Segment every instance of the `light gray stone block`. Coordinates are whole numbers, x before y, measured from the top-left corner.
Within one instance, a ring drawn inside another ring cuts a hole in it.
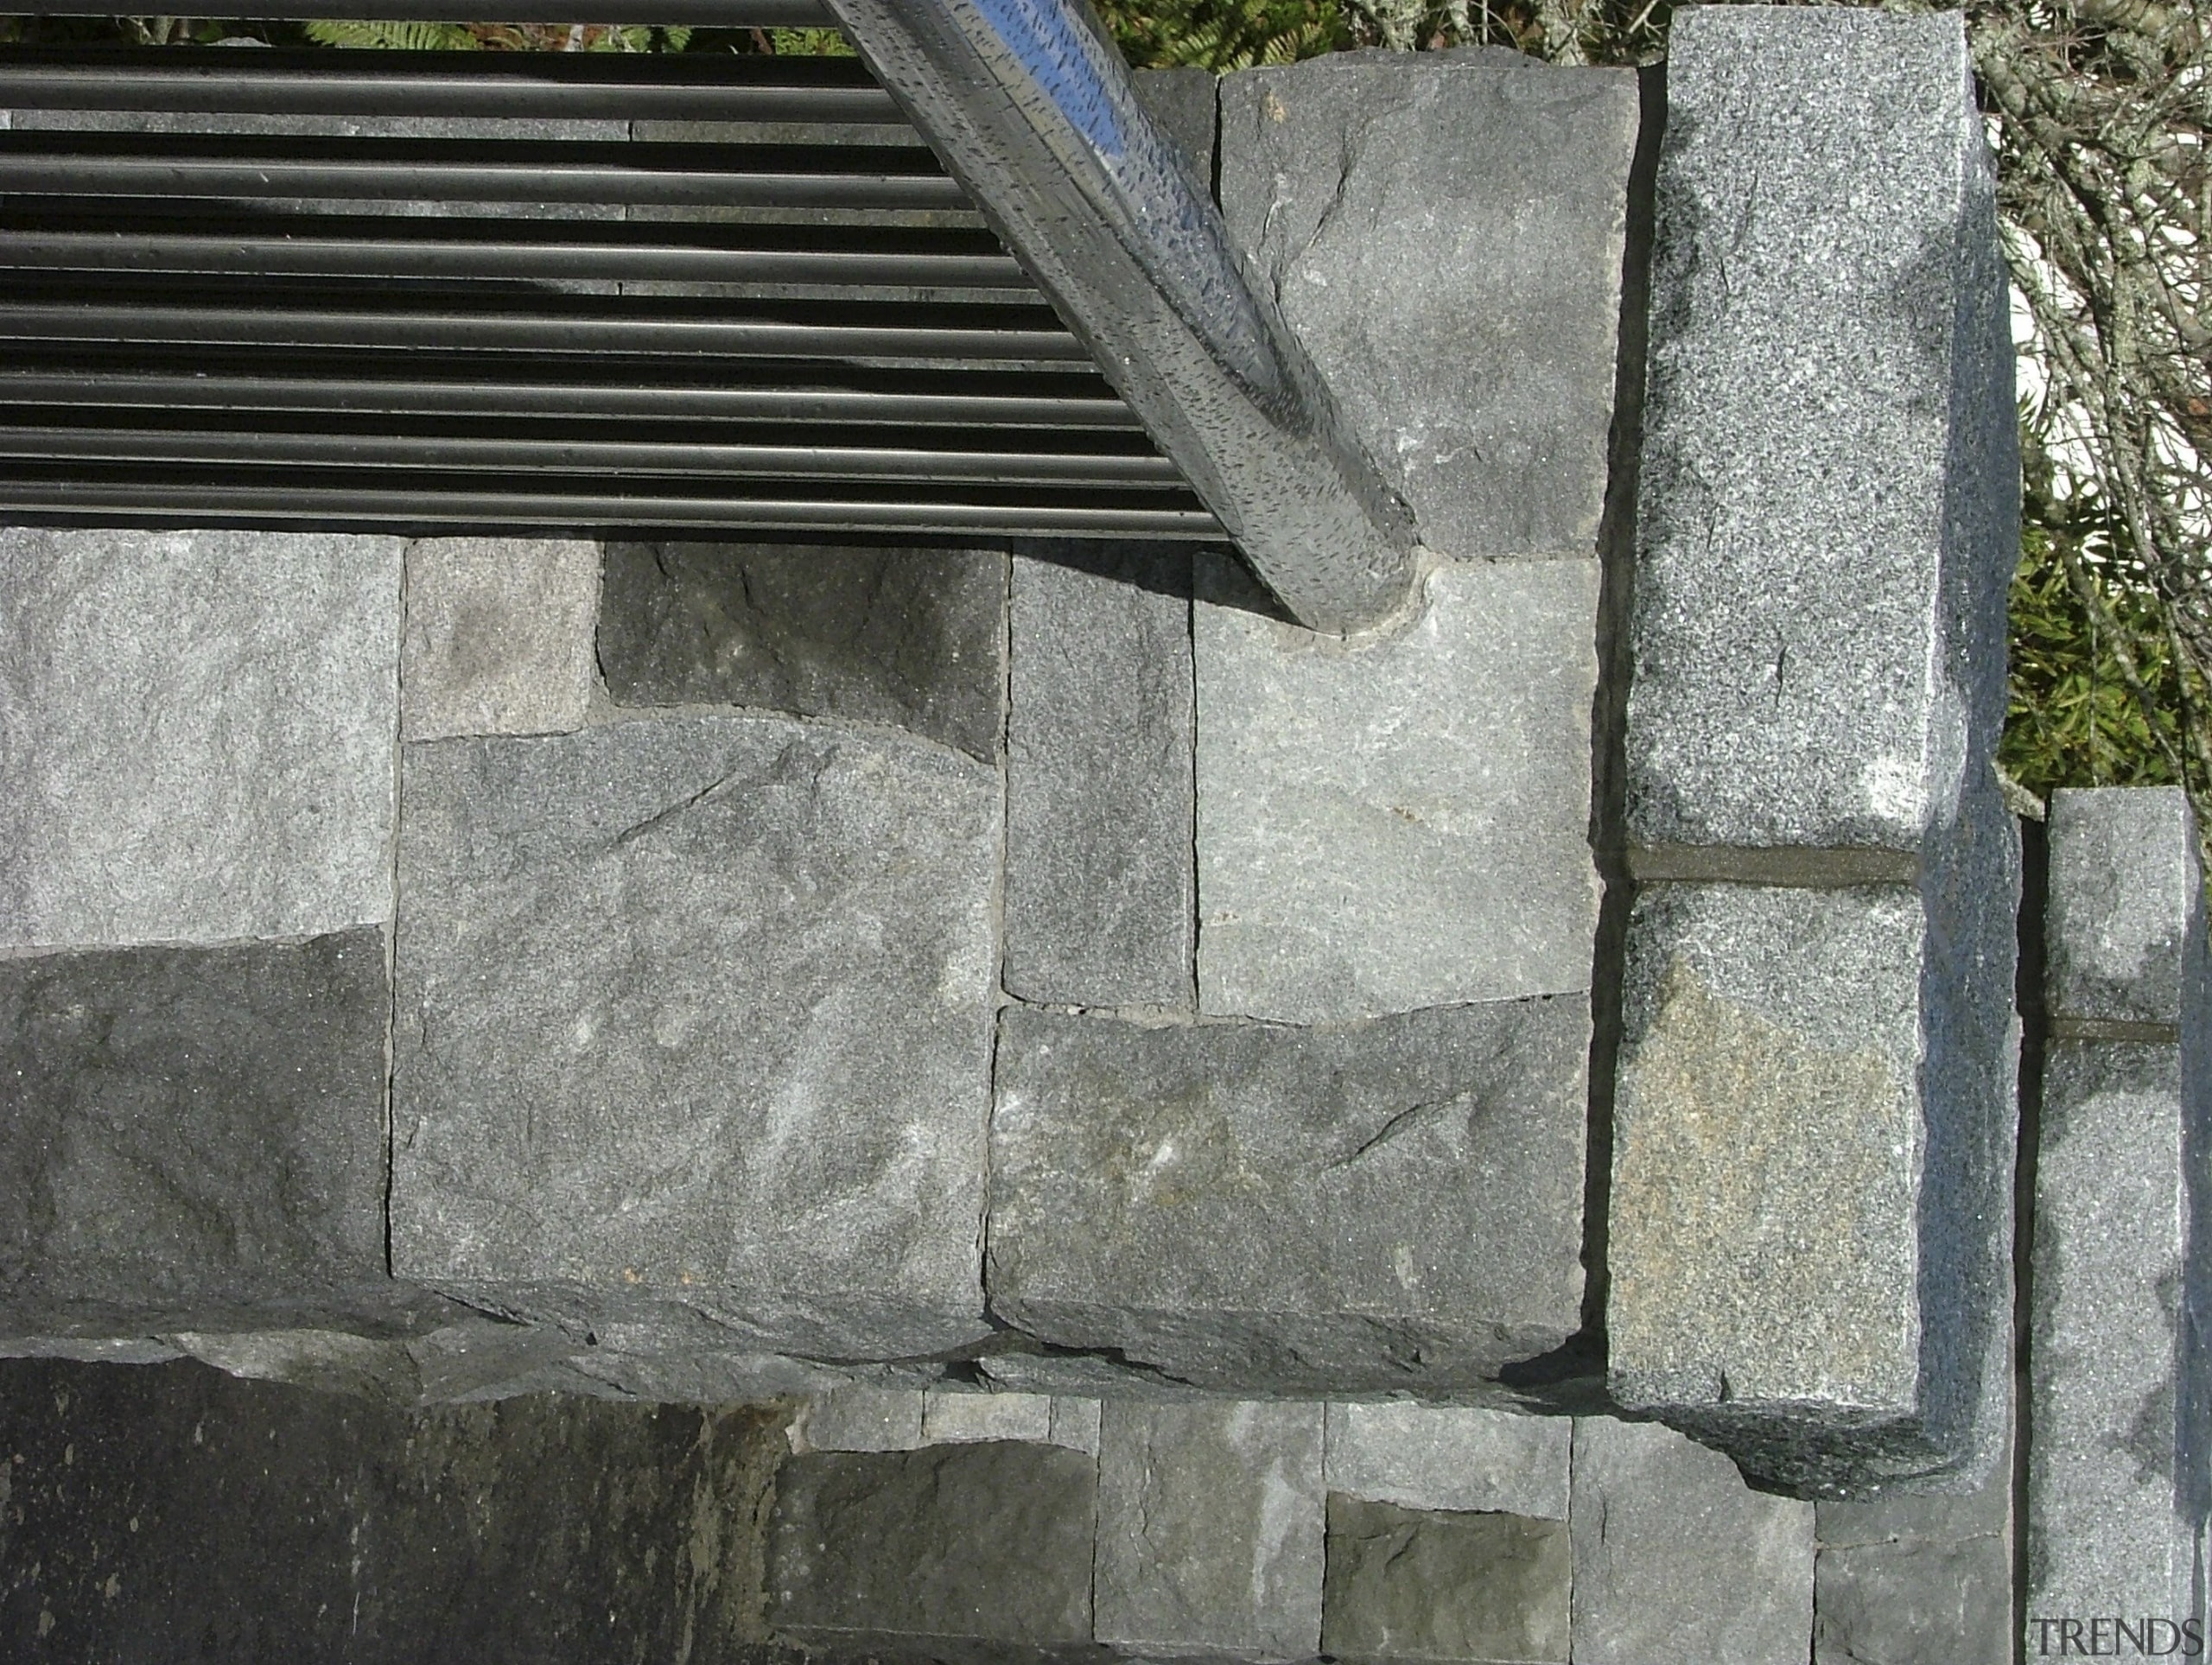
[[[766,718],[697,716],[624,722],[549,739],[441,740],[407,748],[402,848],[391,1249],[397,1269],[516,1312],[586,1326],[654,1311],[719,1335],[718,1344],[845,1359],[921,1356],[984,1334],[978,1261],[996,945],[991,915],[1001,807],[995,773],[938,748]]]
[[[1997,242],[1993,176],[1961,18],[1834,9],[1713,6],[1686,10],[1669,45],[1667,127],[1657,179],[1627,752],[1629,836],[1637,846],[1916,849],[1953,822],[1962,792],[1980,790],[2005,709],[2004,595],[2018,554],[2017,423],[2005,271]]]
[[[97,945],[313,936],[389,919],[402,539],[332,535],[11,530],[0,541],[0,946]]]
[[[1011,658],[1007,761],[1006,988],[1029,1001],[1099,1007],[1190,1006],[1194,997],[1193,710],[1189,552],[1138,546],[1061,545],[1015,554],[1011,596]]]
[[[810,1401],[797,1425],[795,1439],[806,1450],[866,1452],[910,1450],[925,1444],[926,1395],[922,1389],[857,1383],[836,1389]]]
[[[102,950],[0,960],[0,1329],[14,1334],[117,1340],[173,1330],[341,1325],[388,1296],[382,1210],[386,1176],[383,1101],[388,999],[383,933],[364,929],[294,944]]]
[[[899,1648],[941,1659],[944,1646],[978,1648],[951,1657],[999,1662],[1040,1656],[1014,1650],[1080,1647],[1090,1643],[1096,1465],[1082,1454],[1045,1446],[1000,1442],[894,1452],[825,1452],[793,1457],[779,1472],[766,1564],[769,1619],[780,1636],[807,1644]]]
[[[1518,1665],[1569,1659],[1572,1560],[1569,1528],[1563,1518],[1537,1520],[1507,1513],[1428,1513],[1332,1492],[1329,1499],[1322,1647],[1326,1656],[1346,1661],[1514,1662]]]
[[[2050,1026],[2040,1100],[2031,1266],[2027,1494],[2028,1652],[2037,1651],[2037,1616],[2114,1614],[2202,1619],[2198,1561],[2206,1514],[2206,1367],[2208,1138],[2212,1138],[2212,1082],[2206,1071],[2212,1001],[2196,827],[2179,791],[2107,791],[2055,793],[2050,825],[2050,900],[2045,992]]]
[[[1421,616],[1401,633],[1351,647],[1205,597],[1225,594],[1215,578],[1196,607],[1200,1003],[1203,1011],[1301,1024],[1338,1020],[1439,1005],[1580,991],[1588,988],[1599,888],[1588,842],[1598,568],[1592,560],[1445,568],[1429,576]]]
[[[1122,1650],[1281,1659],[1305,1659],[1319,1647],[1325,1540],[1322,1407],[1317,1403],[1224,1401],[1187,1405],[1107,1402],[1099,1451],[1095,1593],[1096,1639]]]
[[[1005,1440],[1052,1444],[1053,1401],[1048,1395],[996,1393],[946,1388],[930,1389],[925,1396],[921,1443],[944,1444]]]
[[[531,539],[451,538],[416,540],[407,549],[405,623],[401,674],[402,735],[409,740],[473,735],[559,734],[582,727],[597,675],[593,645],[601,556],[596,543]]]
[[[1728,1459],[1662,1426],[1588,1417],[1575,1420],[1571,1522],[1574,1557],[1573,1601],[1573,1655],[1578,1665],[1649,1665],[1659,1660],[1697,1660],[1703,1665],[1804,1665],[1813,1624],[1814,1511],[1810,1504],[1752,1492]]]
[[[1630,922],[1609,1231],[1608,1365],[1615,1398],[1719,1443],[1764,1483],[1825,1497],[1904,1482],[1944,1487],[1977,1484],[2002,1439],[2009,1351],[2014,833],[1997,810],[1974,817],[1920,890],[1893,887],[1806,890],[1675,884],[1646,888]]]
[[[1336,54],[1229,75],[1222,84],[1221,203],[1230,230],[1325,378],[1354,433],[1414,511],[1423,543],[1455,559],[1593,551],[1607,480],[1629,168],[1639,123],[1635,76],[1619,70],[1541,67],[1482,54]]]
[[[1051,1399],[1050,1439],[1053,1444],[1096,1456],[1098,1451],[1103,1413],[1102,1403],[1099,1400],[1057,1395]]]
[[[1006,1010],[998,1051],[988,1281],[995,1312],[1044,1340],[1068,1348],[1103,1349],[1169,1376],[1219,1390],[1325,1394],[1376,1389],[1431,1390],[1489,1381],[1505,1363],[1550,1351],[1579,1326],[1588,1010],[1583,999],[1560,999],[1421,1012],[1344,1030],[1301,1031],[1249,1025],[1144,1026],[1102,1017]]]
[[[1522,1415],[1480,1408],[1384,1402],[1332,1404],[1327,1408],[1325,1468],[1328,1490],[1354,1497],[1389,1503],[1414,1510],[1502,1513],[1535,1519],[1566,1520],[1568,1508],[1571,1424],[1566,1418]]]

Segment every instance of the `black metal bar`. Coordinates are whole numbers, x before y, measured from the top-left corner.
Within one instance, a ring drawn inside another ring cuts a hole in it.
[[[773,55],[513,53],[456,54],[372,51],[197,50],[168,48],[90,52],[70,48],[12,48],[0,56],[0,109],[135,111],[229,114],[718,120],[744,122],[905,124],[896,104],[855,59]]]
[[[582,142],[385,139],[222,134],[122,134],[34,130],[0,133],[0,192],[100,196],[115,194],[464,201],[582,202],[638,206],[927,210],[964,209],[966,194],[924,151],[903,147],[791,147]]]
[[[1000,485],[1068,484],[1177,487],[1181,482],[1172,464],[1158,455],[639,441],[573,438],[543,435],[524,437],[297,433],[25,423],[0,410],[0,457],[115,462],[139,461],[251,466],[291,463],[365,468],[525,471],[737,479],[978,480]]]
[[[689,24],[727,28],[836,28],[835,19],[815,0],[741,0],[740,3],[715,4],[707,0],[592,0],[590,22],[606,23]],[[314,0],[309,9],[320,18],[400,21],[569,23],[574,6],[556,10],[518,0],[505,0],[496,9],[504,15],[493,20],[460,16],[469,8],[453,0],[432,6],[423,0]],[[0,8],[0,16],[106,16],[64,3],[35,7],[16,5]]]
[[[699,245],[649,238],[648,226],[627,225],[632,240],[514,239],[507,234],[514,222],[477,222],[487,234],[473,239],[454,235],[449,221],[432,237],[414,236],[410,218],[383,217],[376,234],[324,235],[317,222],[304,222],[300,232],[25,230],[0,226],[0,268],[55,268],[251,275],[273,273],[334,276],[501,279],[591,278],[857,287],[1027,289],[1027,280],[1016,262],[1002,253],[959,254],[850,250]]]
[[[609,359],[542,366],[545,373],[595,372],[605,379],[520,379],[533,365],[468,359],[450,365],[455,379],[363,375],[358,364],[335,358],[326,369],[272,362],[268,374],[224,373],[225,356],[213,349],[194,353],[191,363],[210,368],[118,369],[80,358],[59,369],[0,366],[0,399],[12,404],[222,410],[477,415],[502,417],[626,416],[919,427],[963,426],[1141,432],[1136,418],[1101,379],[1091,391],[1078,391],[1079,377],[908,370],[896,375],[906,386],[823,386],[809,381],[821,366],[784,366],[791,379],[768,385],[703,385],[672,379],[677,365]],[[704,365],[734,378],[749,366],[706,359]],[[1010,391],[1020,382],[1038,384],[1035,393]]]

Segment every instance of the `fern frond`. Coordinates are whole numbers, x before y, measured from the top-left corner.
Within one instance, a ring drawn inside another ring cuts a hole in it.
[[[319,44],[342,48],[423,51],[477,49],[479,42],[466,25],[419,21],[378,21],[347,19],[306,20],[301,26],[308,38]]]

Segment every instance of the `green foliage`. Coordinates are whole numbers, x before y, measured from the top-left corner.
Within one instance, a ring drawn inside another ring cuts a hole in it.
[[[772,29],[766,31],[773,53],[780,55],[855,56],[854,49],[839,31],[833,29]]]
[[[1283,64],[1329,51],[1350,42],[1349,16],[1333,0],[1098,0],[1098,12],[1131,62],[1141,67],[1196,66],[1219,73],[1263,64]]]
[[[372,21],[351,19],[308,20],[302,28],[311,42],[331,47],[359,49],[442,50],[477,49],[480,43],[466,25],[422,21]]]

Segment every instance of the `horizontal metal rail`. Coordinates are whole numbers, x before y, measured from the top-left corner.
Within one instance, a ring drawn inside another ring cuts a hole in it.
[[[969,207],[965,194],[925,151],[906,147],[795,147],[505,140],[388,139],[220,134],[112,134],[36,131],[0,133],[0,192],[78,195],[181,195],[251,200],[283,198],[607,204],[728,208],[957,210]]]
[[[528,53],[426,54],[411,52],[145,49],[100,53],[27,47],[0,54],[0,109],[158,111],[209,114],[720,121],[735,123],[906,124],[893,100],[855,60],[752,55]]]

